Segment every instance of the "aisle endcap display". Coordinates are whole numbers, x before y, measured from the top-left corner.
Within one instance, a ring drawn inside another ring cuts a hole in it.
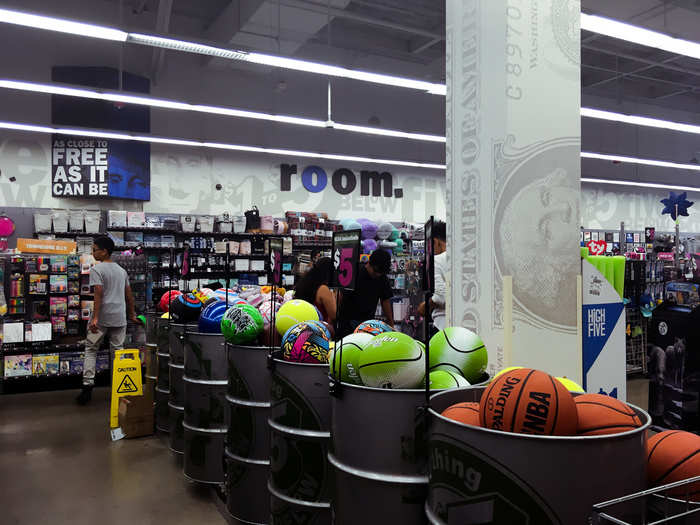
[[[586,260],[582,260],[583,290],[583,318],[582,335],[583,386],[586,392],[604,393],[623,400],[626,400],[626,366],[625,355],[622,351],[625,346],[625,318],[622,298],[611,284],[617,275],[613,267],[613,263],[621,263],[624,286],[624,257],[620,262],[611,257],[590,257]],[[602,259],[610,259],[605,266],[607,276],[602,273],[592,264],[591,259],[598,263]]]

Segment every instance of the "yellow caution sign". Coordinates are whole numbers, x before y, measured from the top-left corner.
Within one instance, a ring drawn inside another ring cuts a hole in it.
[[[113,366],[112,386],[110,416],[110,428],[114,429],[118,427],[118,414],[119,398],[128,395],[143,395],[141,371],[140,351],[137,349],[116,350]]]

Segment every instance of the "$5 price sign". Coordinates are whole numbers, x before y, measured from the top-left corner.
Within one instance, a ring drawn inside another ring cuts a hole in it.
[[[333,281],[332,285],[338,287],[349,290],[354,290],[356,283],[360,251],[360,230],[354,230],[346,232],[336,232],[333,237],[333,245],[332,249],[333,259]]]
[[[283,245],[283,240],[281,239],[270,239],[270,248],[269,252],[270,256],[269,267],[271,284],[275,286],[281,286],[282,282],[282,267]]]

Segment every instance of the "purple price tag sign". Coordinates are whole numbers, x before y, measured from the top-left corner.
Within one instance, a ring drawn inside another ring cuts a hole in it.
[[[270,238],[269,261],[270,283],[275,286],[282,286],[282,269],[283,247],[283,240],[280,238]]]
[[[349,290],[355,289],[359,265],[361,230],[350,230],[352,231],[335,232],[333,236],[332,252],[333,268],[333,286]]]

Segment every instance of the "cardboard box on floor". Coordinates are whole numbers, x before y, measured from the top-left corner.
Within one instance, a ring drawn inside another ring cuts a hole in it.
[[[154,423],[153,388],[150,388],[149,380],[143,389],[144,394],[140,396],[125,396],[120,398],[119,402],[118,417],[119,425],[126,438],[132,438],[151,435],[154,434]]]

